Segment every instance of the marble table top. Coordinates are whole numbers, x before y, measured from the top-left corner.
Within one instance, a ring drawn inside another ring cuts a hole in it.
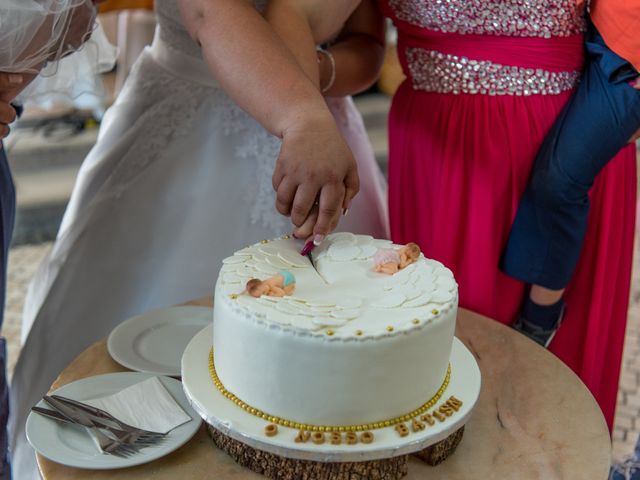
[[[605,421],[594,399],[575,374],[549,352],[511,329],[480,315],[460,308],[458,316],[456,334],[474,354],[482,373],[482,388],[479,401],[466,427],[463,439],[455,454],[439,466],[431,467],[414,458],[410,460],[407,480],[443,480],[496,479],[541,480],[606,479],[611,459],[611,442]],[[60,465],[38,455],[38,463],[44,480],[118,479],[127,480],[173,480],[177,478],[214,478],[218,480],[259,480],[263,477],[239,466],[215,447],[203,427],[189,443],[166,457],[144,465],[120,470],[100,471],[81,470]],[[107,351],[106,340],[93,344],[62,372],[51,388],[55,389],[70,382],[93,375],[128,370],[112,360]],[[211,304],[211,299],[203,299],[189,304]]]

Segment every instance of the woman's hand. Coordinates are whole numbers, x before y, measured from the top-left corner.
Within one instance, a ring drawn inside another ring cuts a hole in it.
[[[229,96],[272,134],[282,139],[282,145],[272,180],[277,193],[277,207],[279,212],[291,216],[296,226],[302,225],[317,200],[319,209],[319,216],[312,233],[322,236],[330,233],[337,223],[341,213],[358,191],[357,167],[354,159],[339,131],[325,101],[316,85],[302,69],[292,53],[256,9],[250,0],[178,0],[184,22],[193,39],[202,47],[203,56],[211,72]],[[309,53],[317,77],[315,49],[311,38]]]
[[[0,139],[4,138],[10,133],[10,129],[9,124],[13,122],[16,117],[16,113],[13,107],[8,103],[0,100]]]
[[[306,237],[313,234],[316,241],[321,242],[325,236],[335,229],[343,210],[347,208],[359,189],[359,183],[356,161],[337,128],[331,115],[321,115],[302,119],[284,131],[282,146],[273,177],[273,186],[276,191],[276,208],[283,215],[291,216],[292,223],[297,227],[306,227],[295,234]],[[316,206],[318,214],[309,215]]]
[[[20,88],[24,81],[23,75],[14,73],[0,72],[0,139],[4,138],[10,133],[10,129],[9,125],[16,119],[16,112],[10,103],[15,96],[15,92],[19,91]]]

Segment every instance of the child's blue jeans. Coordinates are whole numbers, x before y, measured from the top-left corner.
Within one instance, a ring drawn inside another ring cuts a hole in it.
[[[521,200],[503,256],[501,267],[505,273],[528,283],[540,285],[550,289],[561,289],[567,285],[576,267],[585,234],[589,209],[588,193],[598,173],[617,153],[640,127],[640,92],[628,83],[639,75],[627,61],[608,49],[599,33],[593,27],[587,36],[585,71],[573,95],[546,137],[536,158],[527,188]]]

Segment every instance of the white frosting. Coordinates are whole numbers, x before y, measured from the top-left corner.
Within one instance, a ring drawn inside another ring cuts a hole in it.
[[[405,414],[419,407],[435,394],[444,380],[452,344],[457,306],[457,285],[450,271],[438,262],[422,258],[393,276],[373,272],[373,257],[378,248],[400,248],[386,241],[348,233],[333,234],[312,254],[313,262],[299,254],[301,243],[291,239],[280,239],[247,247],[224,261],[217,283],[214,311],[214,359],[218,376],[227,389],[247,404],[276,416],[302,423],[326,425],[343,425],[375,422]],[[247,280],[275,275],[285,268],[297,278],[294,296],[254,298],[243,292]]]

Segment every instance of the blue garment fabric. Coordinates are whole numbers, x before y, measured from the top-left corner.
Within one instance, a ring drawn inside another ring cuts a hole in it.
[[[595,28],[591,27],[585,44],[586,48],[585,70],[578,87],[546,137],[536,158],[528,185],[519,206],[500,266],[505,273],[528,283],[540,285],[553,290],[566,287],[576,267],[586,230],[589,207],[588,193],[598,173],[625,145],[634,132],[640,128],[640,92],[628,84],[639,75],[630,63],[610,50]]]
[[[0,239],[2,243],[0,273],[0,328],[2,325],[5,300],[8,251],[10,244],[15,218],[15,209],[16,205],[14,185],[5,152],[0,141]],[[7,357],[6,342],[5,338],[0,338],[0,456],[2,460],[0,464],[0,480],[7,480],[11,478],[11,474],[8,453],[8,445],[7,424],[9,412],[9,399],[8,384],[6,374]]]
[[[283,287],[285,287],[295,283],[296,281],[294,276],[290,271],[284,270],[279,272],[283,277]]]

